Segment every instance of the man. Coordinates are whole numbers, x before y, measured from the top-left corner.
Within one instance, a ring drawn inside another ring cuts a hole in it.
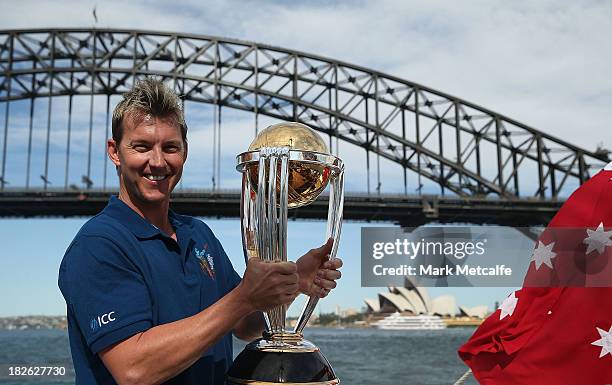
[[[331,242],[302,256],[297,262],[268,263],[251,258],[241,281],[211,230],[202,222],[190,217],[178,215],[169,210],[169,195],[180,179],[187,155],[186,126],[178,97],[158,80],[146,79],[137,83],[113,111],[112,136],[107,145],[108,156],[116,166],[120,184],[119,196],[111,198],[106,208],[83,226],[69,247],[60,266],[59,285],[67,304],[68,328],[77,384],[157,384],[165,382],[173,384],[222,384],[232,359],[232,342],[230,332],[243,340],[259,337],[263,329],[261,311],[279,305],[291,303],[299,292],[324,298],[340,276],[341,260],[326,261]]]

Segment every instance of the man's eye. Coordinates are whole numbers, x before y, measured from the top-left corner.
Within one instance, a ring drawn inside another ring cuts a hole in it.
[[[170,145],[165,147],[165,151],[169,153],[175,153],[179,151],[179,147],[178,146]]]
[[[148,147],[144,145],[135,145],[134,144],[133,149],[139,152],[144,152],[148,150]]]

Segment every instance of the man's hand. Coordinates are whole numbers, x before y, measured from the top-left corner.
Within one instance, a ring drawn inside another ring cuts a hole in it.
[[[297,271],[299,278],[299,291],[309,296],[313,295],[322,298],[328,295],[331,290],[336,287],[336,280],[341,277],[341,273],[338,269],[343,266],[342,259],[336,258],[330,261],[329,257],[333,244],[333,239],[330,238],[324,245],[316,249],[312,249],[297,260]]]
[[[290,304],[298,294],[298,276],[296,263],[292,262],[269,262],[263,261],[257,258],[251,258],[248,262],[247,267],[242,280],[239,286],[240,291],[244,293],[245,299],[252,306],[253,311],[258,310],[263,311],[268,310],[276,306]]]

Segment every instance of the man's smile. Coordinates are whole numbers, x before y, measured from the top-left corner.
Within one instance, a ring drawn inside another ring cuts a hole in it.
[[[144,174],[144,177],[149,180],[152,181],[158,181],[165,180],[168,176],[168,174],[159,175],[149,174]]]

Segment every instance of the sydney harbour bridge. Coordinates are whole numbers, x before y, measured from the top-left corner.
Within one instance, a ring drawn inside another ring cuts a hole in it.
[[[363,67],[320,56],[257,43],[217,37],[150,31],[109,29],[0,30],[0,217],[91,216],[104,207],[109,195],[117,192],[116,176],[104,153],[113,107],[136,80],[145,76],[160,77],[182,97],[190,131],[188,139],[192,173],[176,188],[172,203],[176,211],[202,216],[237,217],[239,213],[239,183],[222,183],[232,172],[236,143],[244,150],[264,122],[296,121],[309,125],[327,140],[331,151],[347,163],[346,220],[389,221],[412,226],[432,221],[527,225],[547,223],[567,196],[608,162],[606,152],[591,152],[493,111],[429,87]],[[327,203],[324,196],[311,205],[289,212],[295,218],[326,218]],[[237,128],[225,118],[234,110],[250,117]]]

